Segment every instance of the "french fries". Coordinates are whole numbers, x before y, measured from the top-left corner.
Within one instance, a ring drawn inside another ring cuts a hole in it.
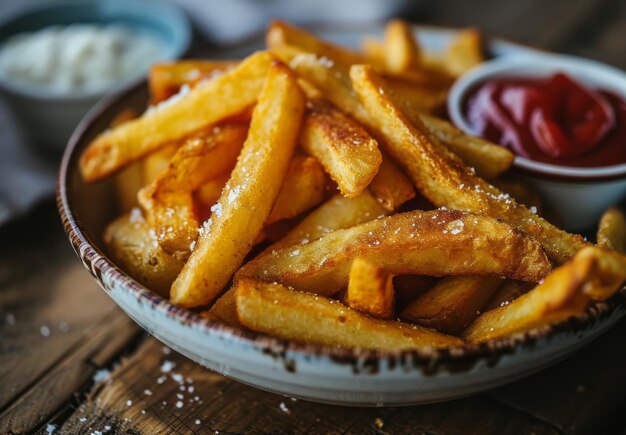
[[[182,306],[191,307],[208,304],[219,294],[241,264],[263,227],[277,198],[296,144],[305,104],[304,96],[293,73],[283,65],[276,63],[271,66],[252,118],[250,129],[237,163],[218,202],[214,207],[211,219],[205,223],[196,245],[182,271],[172,285],[171,296],[173,302]]]
[[[123,215],[107,226],[103,238],[107,250],[116,263],[124,270],[138,281],[161,296],[168,297],[170,286],[183,267],[183,262],[161,249],[154,235],[138,209],[134,209],[131,213]]]
[[[192,193],[205,183],[231,170],[234,166],[247,134],[248,126],[240,124],[229,124],[214,127],[204,134],[189,140],[178,150],[165,170],[157,179],[140,191],[139,200],[148,222],[155,232],[160,245],[169,254],[185,258],[189,253],[191,244],[196,240],[200,223],[196,214]]]
[[[238,273],[238,277],[249,277],[279,283],[305,291],[314,291],[327,297],[348,286],[348,276],[353,259],[358,257],[375,262],[380,267],[393,274],[424,274],[438,276],[448,275],[489,274],[528,281],[538,281],[551,270],[550,263],[538,243],[506,224],[485,216],[448,210],[437,210],[429,212],[416,211],[398,214],[329,233],[308,244],[289,247],[265,253],[243,266]]]
[[[292,160],[289,167],[283,184],[270,215],[266,223],[271,224],[283,219],[287,219],[292,218],[317,205],[325,199],[327,194],[328,179],[320,163],[314,158],[300,154],[296,154]]]
[[[378,171],[382,159],[377,143],[367,132],[364,128],[330,104],[322,100],[310,100],[300,139],[302,148],[308,153],[318,159],[336,183],[343,195],[352,198],[358,196],[370,183]]]
[[[416,193],[412,183],[406,176],[389,155],[384,154],[383,160],[376,175],[369,186],[370,190],[382,206],[388,211],[392,211],[396,210],[405,203],[415,197]]]
[[[122,215],[107,226],[103,239],[111,258],[136,280],[180,306],[196,310],[204,318],[290,340],[331,346],[397,349],[448,347],[483,342],[559,322],[613,296],[626,282],[626,220],[619,210],[610,208],[600,220],[596,247],[545,222],[538,193],[507,172],[515,156],[503,147],[467,134],[435,115],[444,107],[451,80],[484,60],[480,34],[472,29],[460,32],[443,52],[427,52],[419,45],[409,24],[396,20],[387,25],[383,41],[366,40],[364,54],[329,43],[301,29],[279,21],[271,24],[266,35],[268,50],[234,61],[188,60],[155,65],[150,72],[151,107],[139,118],[125,113],[88,145],[79,162],[84,181],[94,182],[113,176]]]
[[[400,313],[400,319],[438,330],[447,334],[458,335],[474,320],[502,283],[502,280],[496,277],[472,276],[445,277],[431,289],[419,296],[407,305]]]
[[[626,221],[623,212],[616,208],[610,208],[605,212],[601,218],[597,234],[597,242],[599,246],[607,247],[623,254],[626,252]]]
[[[626,258],[614,252],[595,247],[585,247],[571,261],[565,264],[546,277],[543,283],[508,304],[482,314],[463,332],[463,338],[470,342],[481,342],[528,330],[538,326],[556,323],[582,312],[587,306],[591,298],[604,299],[615,293],[626,279]]]
[[[273,57],[268,52],[260,52],[249,57],[234,69],[212,80],[195,87],[185,95],[179,97],[174,105],[170,99],[138,118],[102,133],[92,141],[80,158],[80,168],[84,179],[91,182],[100,180],[146,155],[172,142],[194,133],[230,116],[238,114],[254,104],[262,87]]]
[[[482,212],[510,223],[540,241],[550,257],[560,263],[567,261],[579,250],[588,244],[579,236],[570,234],[557,228],[532,212],[527,208],[474,174],[457,156],[441,145],[422,123],[416,122],[411,123],[402,112],[384,92],[385,86],[382,80],[368,66],[356,65],[351,68],[351,76],[356,92],[374,120],[380,133],[384,136],[388,151],[401,164],[423,195],[437,206],[443,206],[460,210]]]
[[[279,285],[241,278],[236,285],[236,304],[239,321],[245,326],[254,330],[274,335],[281,338],[349,348],[356,347],[379,349],[396,349],[457,346],[463,343],[460,339],[417,326],[394,321],[382,320],[371,318],[334,301],[308,293],[294,291]]]
[[[357,257],[353,262],[350,270],[349,281],[347,292],[347,297],[348,305],[352,308],[377,318],[385,319],[389,319],[393,317],[394,304],[394,293],[392,280],[393,276],[370,261]]]

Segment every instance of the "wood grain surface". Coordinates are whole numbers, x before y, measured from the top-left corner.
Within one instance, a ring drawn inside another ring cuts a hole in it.
[[[0,433],[65,433],[69,434],[128,433],[138,434],[215,433],[259,434],[272,433],[386,434],[519,433],[549,434],[626,433],[626,346],[622,345],[626,331],[626,320],[577,354],[539,374],[491,392],[453,402],[415,407],[372,409],[329,406],[291,399],[255,389],[210,372],[160,344],[137,327],[97,286],[72,251],[60,225],[54,204],[50,199],[19,220],[0,228]],[[462,26],[474,25],[489,34],[514,38],[543,48],[588,56],[626,69],[626,2],[615,0],[535,0],[515,1],[475,0],[471,2],[442,0],[435,2],[417,2],[405,15],[414,22]]]

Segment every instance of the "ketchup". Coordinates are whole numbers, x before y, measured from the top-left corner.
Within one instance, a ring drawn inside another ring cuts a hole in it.
[[[609,166],[626,162],[626,101],[610,92],[589,89],[561,72],[545,80],[497,80],[486,82],[470,94],[465,106],[465,114],[471,126],[479,135],[509,148],[518,155],[540,162],[572,166],[592,167]]]

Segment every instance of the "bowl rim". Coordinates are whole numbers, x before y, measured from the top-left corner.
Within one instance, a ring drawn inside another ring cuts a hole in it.
[[[139,11],[152,10],[155,5],[168,16],[167,23],[170,29],[175,29],[177,40],[164,41],[162,61],[166,61],[176,59],[184,55],[191,45],[192,35],[191,22],[181,8],[174,3],[161,0],[152,0],[148,2],[144,0],[128,0],[113,2],[109,0],[93,0],[89,2],[78,0],[65,0],[61,2],[44,3],[20,9],[9,15],[0,22],[0,32],[15,22],[48,12],[66,9],[80,9],[94,17],[100,16],[102,8],[125,10],[127,14],[132,12],[133,16],[140,16]],[[0,87],[3,91],[17,96],[54,102],[74,102],[97,99],[112,92],[120,92],[130,84],[141,80],[145,75],[122,80],[103,90],[94,90],[64,93],[29,87],[6,77],[0,76]],[[124,26],[134,30],[143,26],[123,21]],[[56,25],[53,21],[37,29],[39,30]],[[77,21],[71,24],[80,24],[84,21]],[[10,34],[10,36],[16,35],[20,32]],[[110,24],[115,21],[106,21]]]
[[[478,134],[472,128],[463,113],[461,107],[467,93],[480,84],[495,77],[517,77],[526,73],[531,69],[530,76],[535,77],[543,77],[557,70],[563,69],[575,77],[580,77],[581,73],[588,77],[594,76],[598,79],[602,77],[610,77],[613,81],[610,86],[613,91],[619,88],[619,92],[626,100],[626,72],[607,64],[590,59],[576,56],[554,53],[538,52],[504,56],[483,62],[456,80],[451,88],[447,101],[447,109],[453,123],[459,128],[469,134]],[[596,167],[577,167],[540,162],[521,156],[515,155],[514,166],[521,171],[545,178],[573,181],[591,182],[622,178],[626,177],[626,163]]]
[[[229,325],[218,320],[203,318],[198,313],[172,304],[166,299],[154,293],[128,275],[111,260],[87,234],[79,216],[74,213],[70,190],[70,176],[77,170],[80,153],[85,146],[84,137],[96,121],[103,116],[116,104],[146,86],[146,80],[136,83],[129,83],[115,93],[108,95],[97,103],[81,121],[71,136],[64,152],[57,176],[56,201],[63,226],[75,251],[95,280],[104,288],[103,276],[130,293],[141,303],[147,303],[152,308],[179,322],[181,326],[198,328],[204,333],[247,345],[272,355],[326,358],[338,363],[354,364],[364,362],[388,363],[388,367],[409,362],[414,367],[433,373],[443,368],[451,373],[466,370],[482,360],[492,363],[502,357],[516,352],[521,348],[533,348],[542,340],[550,340],[562,334],[576,334],[592,328],[598,323],[613,315],[617,308],[626,309],[626,286],[609,299],[591,304],[584,312],[557,323],[481,343],[470,343],[448,348],[414,348],[389,350],[365,348],[346,348],[287,340]]]

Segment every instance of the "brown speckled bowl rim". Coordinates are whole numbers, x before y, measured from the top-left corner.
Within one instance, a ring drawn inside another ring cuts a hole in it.
[[[493,364],[503,356],[514,353],[522,348],[532,349],[542,339],[550,339],[561,335],[581,333],[594,327],[613,314],[619,308],[626,312],[626,286],[608,300],[594,303],[582,313],[558,323],[482,343],[466,343],[457,347],[385,350],[360,348],[344,348],[286,340],[229,325],[219,321],[202,318],[195,312],[177,306],[147,289],[114,264],[87,234],[79,216],[75,215],[68,191],[70,174],[78,170],[79,155],[85,145],[84,136],[94,122],[106,113],[111,106],[139,90],[146,82],[142,80],[127,85],[117,93],[103,98],[81,121],[70,138],[62,159],[58,174],[56,196],[57,205],[64,228],[76,253],[84,262],[88,270],[101,285],[104,274],[119,286],[126,289],[140,302],[147,303],[154,309],[164,312],[183,326],[193,326],[206,332],[250,345],[269,355],[299,355],[306,358],[328,358],[338,363],[372,362],[379,364],[386,361],[389,368],[400,362],[410,362],[411,366],[425,368],[430,372],[459,363],[462,371],[470,369],[476,363],[483,360]]]

